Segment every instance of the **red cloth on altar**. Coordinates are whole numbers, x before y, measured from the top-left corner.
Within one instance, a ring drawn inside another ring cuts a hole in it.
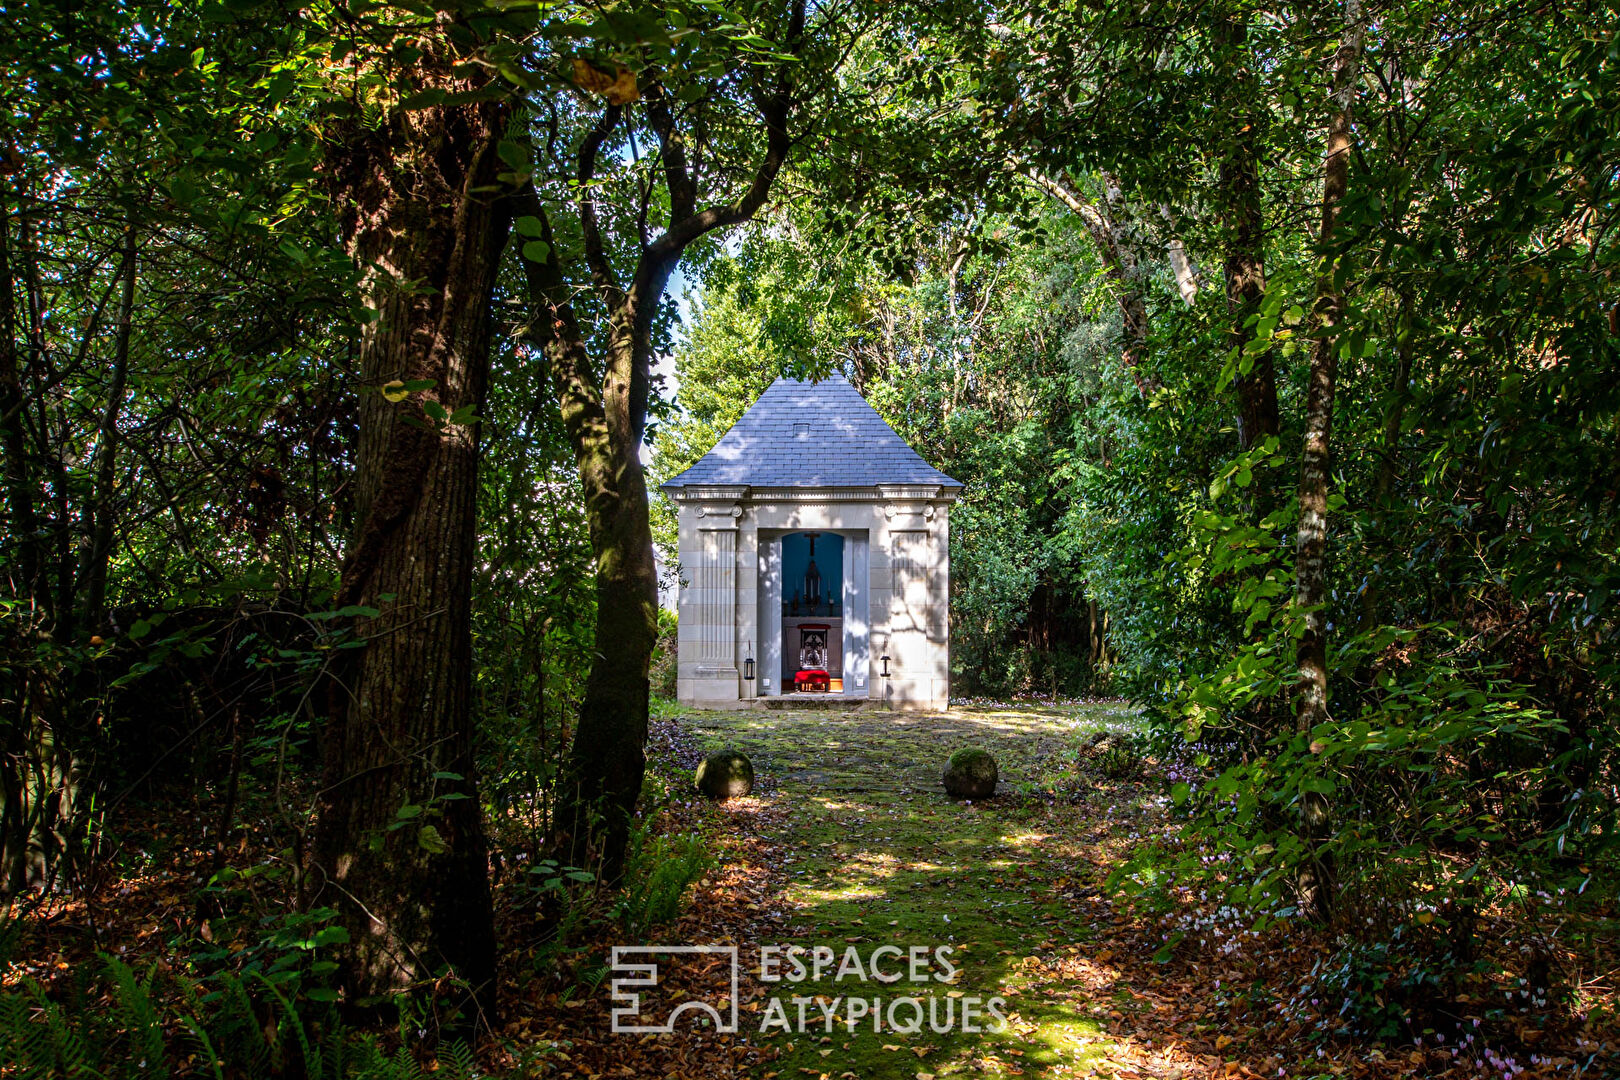
[[[796,688],[803,687],[816,690],[827,691],[830,686],[830,673],[824,670],[802,670],[793,675]]]

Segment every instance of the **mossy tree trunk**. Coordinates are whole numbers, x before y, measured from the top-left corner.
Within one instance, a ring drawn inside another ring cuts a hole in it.
[[[1251,337],[1246,321],[1259,310],[1265,291],[1265,226],[1260,175],[1259,149],[1263,139],[1263,115],[1254,103],[1258,95],[1257,78],[1249,46],[1246,14],[1223,21],[1219,29],[1220,43],[1226,48],[1233,83],[1234,105],[1229,142],[1220,161],[1218,187],[1221,219],[1227,233],[1223,273],[1231,329],[1230,342],[1239,351],[1240,369],[1234,383],[1238,398],[1240,443],[1245,451],[1280,433],[1280,420],[1274,360],[1269,348],[1247,358],[1242,352]]]
[[[636,104],[608,103],[577,149],[573,207],[546,206],[532,186],[518,197],[515,213],[543,241],[544,257],[522,256],[530,305],[529,338],[547,363],[581,478],[596,569],[596,655],[586,689],[554,818],[553,847],[565,861],[597,867],[606,881],[616,882],[622,872],[631,818],[644,778],[648,726],[650,661],[657,638],[657,586],[645,476],[638,457],[648,409],[654,318],[670,277],[690,245],[709,233],[748,221],[763,205],[793,145],[786,126],[795,105],[794,61],[787,61],[755,98],[764,150],[736,196],[700,205],[700,171],[688,161],[688,136],[680,129],[675,103],[656,79],[637,88]],[[599,219],[597,171],[604,144],[626,118],[626,107],[638,108],[658,141],[668,226],[655,236],[647,197],[634,212],[637,241],[628,275],[616,268]],[[589,283],[581,288],[563,272],[551,218],[570,210],[576,214]],[[573,303],[587,289],[607,313],[607,331],[594,357]],[[794,54],[803,46],[806,0],[790,0],[784,16],[783,49]]]

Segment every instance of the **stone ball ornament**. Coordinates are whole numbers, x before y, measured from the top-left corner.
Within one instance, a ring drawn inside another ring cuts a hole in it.
[[[953,753],[946,763],[941,780],[947,794],[955,798],[980,799],[991,797],[995,792],[998,780],[998,769],[994,758],[986,751],[976,748],[964,748]]]
[[[699,792],[711,799],[718,800],[747,796],[752,792],[755,778],[753,766],[747,756],[735,750],[724,750],[709,754],[699,766],[695,775],[695,786]]]

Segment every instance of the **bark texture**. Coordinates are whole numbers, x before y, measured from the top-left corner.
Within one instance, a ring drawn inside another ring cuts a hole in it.
[[[381,613],[354,623],[367,644],[335,681],[324,751],[323,786],[308,889],[312,902],[339,908],[352,939],[342,959],[345,991],[356,1006],[452,973],[471,987],[478,1008],[491,1020],[495,1002],[495,954],[487,859],[472,757],[470,598],[475,545],[478,438],[475,424],[443,422],[443,414],[483,403],[489,366],[490,300],[509,225],[499,190],[497,148],[509,120],[505,103],[395,109],[378,128],[355,125],[337,133],[332,184],[347,213],[343,228],[350,250],[363,270],[366,303],[377,315],[363,337],[356,527],[343,566],[338,605],[361,605]],[[450,72],[456,57],[427,55],[418,63],[422,88],[476,89]],[[408,392],[390,384],[428,381],[432,387]]]
[[[1259,177],[1259,117],[1250,114],[1255,78],[1248,50],[1248,30],[1245,22],[1234,20],[1221,25],[1222,44],[1232,53],[1231,67],[1238,107],[1234,112],[1236,123],[1219,169],[1221,214],[1227,235],[1223,272],[1231,330],[1231,347],[1241,351],[1250,338],[1244,323],[1259,310],[1265,289],[1264,230],[1263,207]],[[1234,382],[1239,404],[1239,440],[1245,450],[1280,432],[1280,423],[1274,362],[1269,350],[1249,359],[1249,372],[1240,371]]]
[[[1296,538],[1296,603],[1304,613],[1304,630],[1296,649],[1299,679],[1296,691],[1296,716],[1299,730],[1307,735],[1328,718],[1327,623],[1327,520],[1331,478],[1331,437],[1339,346],[1346,308],[1335,249],[1338,208],[1346,193],[1352,140],[1352,110],[1361,49],[1362,27],[1359,0],[1346,0],[1346,27],[1334,60],[1331,109],[1324,154],[1322,215],[1318,243],[1321,254],[1313,313],[1316,329],[1312,347],[1298,496],[1300,517]],[[1301,892],[1307,906],[1324,916],[1331,907],[1334,882],[1332,862],[1321,850],[1301,879]],[[1307,839],[1317,848],[1328,832],[1331,810],[1324,795],[1313,793],[1302,799],[1301,812]]]
[[[1161,206],[1160,211],[1167,228],[1171,230],[1170,238],[1166,241],[1166,251],[1177,285],[1178,293],[1185,304],[1190,307],[1196,303],[1196,297],[1200,286],[1198,269],[1193,265],[1187,254],[1183,241],[1174,232],[1175,222],[1168,206]]]
[[[794,105],[794,62],[788,61],[754,96],[764,137],[763,154],[735,197],[700,206],[698,183],[671,103],[655,80],[640,88],[646,120],[658,139],[668,214],[667,227],[655,237],[649,218],[649,200],[642,199],[635,229],[639,239],[628,278],[615,269],[599,221],[595,177],[602,145],[625,116],[621,104],[608,105],[581,144],[577,160],[577,212],[591,289],[608,314],[608,332],[596,358],[572,306],[578,291],[557,261],[549,208],[532,188],[518,196],[516,214],[537,219],[550,252],[543,260],[522,257],[531,308],[530,341],[544,355],[581,476],[596,568],[596,658],[589,676],[554,821],[552,844],[561,860],[597,867],[606,882],[617,882],[622,872],[630,822],[645,772],[650,660],[657,636],[657,586],[645,478],[639,458],[649,396],[653,319],[670,277],[689,245],[706,234],[747,221],[763,206],[793,144],[786,125]],[[783,47],[791,55],[803,48],[806,0],[791,0],[785,11]]]

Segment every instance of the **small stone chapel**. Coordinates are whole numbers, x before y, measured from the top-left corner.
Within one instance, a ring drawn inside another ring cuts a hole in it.
[[[797,696],[881,702],[896,709],[944,710],[949,704],[949,510],[963,485],[929,464],[897,435],[842,375],[816,382],[778,378],[702,460],[661,487],[678,508],[681,586],[679,600],[678,697],[682,703],[712,708],[745,707],[764,699]]]

